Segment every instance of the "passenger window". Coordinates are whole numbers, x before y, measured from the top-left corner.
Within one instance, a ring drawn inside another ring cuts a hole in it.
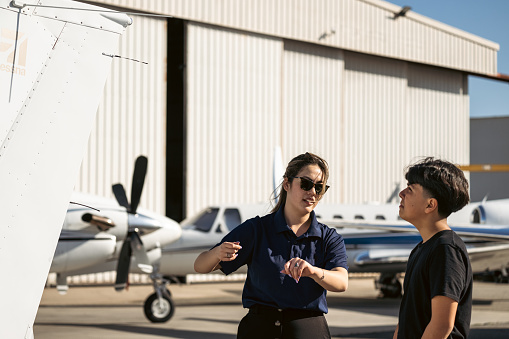
[[[333,219],[343,219],[342,215],[335,215],[334,214]],[[343,229],[343,227],[339,226],[335,226],[336,229]]]
[[[219,209],[217,208],[209,208],[204,211],[199,215],[195,219],[191,220],[181,227],[193,229],[204,232],[209,232],[217,216]]]
[[[229,231],[233,230],[236,227],[241,224],[241,217],[239,212],[238,209],[225,209],[224,214],[224,223],[225,223],[228,230]]]
[[[374,218],[377,220],[385,220],[385,217],[382,215],[378,215]]]
[[[354,219],[358,219],[362,220],[365,218],[361,215],[355,215]]]

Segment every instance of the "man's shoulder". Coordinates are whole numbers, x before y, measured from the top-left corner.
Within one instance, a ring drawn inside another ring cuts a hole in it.
[[[467,250],[466,249],[465,245],[461,237],[454,232],[454,231],[449,229],[441,232],[440,233],[437,238],[435,242],[436,246],[450,246],[454,248],[458,248],[463,250]]]

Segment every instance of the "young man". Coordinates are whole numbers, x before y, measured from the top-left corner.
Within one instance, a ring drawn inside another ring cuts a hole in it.
[[[448,162],[431,158],[427,158],[407,168],[405,177],[408,183],[406,188],[400,192],[401,203],[399,207],[399,216],[416,227],[423,239],[412,251],[408,260],[404,283],[404,293],[399,312],[399,321],[393,338],[467,338],[470,326],[472,299],[472,271],[467,251],[461,238],[448,227],[447,218],[451,213],[460,210],[469,202],[468,183],[460,169]]]

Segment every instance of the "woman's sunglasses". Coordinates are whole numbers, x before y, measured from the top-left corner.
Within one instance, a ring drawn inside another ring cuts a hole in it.
[[[290,177],[292,178],[299,178],[300,180],[300,188],[305,191],[311,190],[314,186],[316,194],[322,194],[322,191],[325,185],[325,189],[323,192],[324,195],[330,186],[326,185],[322,183],[315,183],[309,179],[305,177],[297,177]]]

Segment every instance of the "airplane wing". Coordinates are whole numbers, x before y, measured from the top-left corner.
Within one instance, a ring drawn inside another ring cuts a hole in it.
[[[357,221],[333,220],[320,220],[320,222],[338,228],[368,229],[375,230],[393,232],[405,232],[418,233],[417,229],[405,221],[395,222],[387,222],[382,220],[372,221],[361,220]],[[505,241],[509,240],[509,226],[505,225],[487,225],[485,224],[481,226],[473,225],[456,225],[450,224],[449,227],[462,237],[468,237],[486,240],[494,240]]]
[[[0,0],[0,213],[3,217],[0,234],[0,263],[4,272],[8,272],[11,278],[0,280],[0,300],[1,338],[32,338],[34,321],[70,198],[78,173],[112,59],[116,51],[120,35],[131,21],[126,15],[113,13],[101,14],[97,12],[65,10],[54,7],[98,8],[72,1],[60,0],[37,1],[37,6],[44,5],[50,7],[36,7],[9,0]]]
[[[423,238],[413,236],[413,234],[418,235],[418,231],[411,225],[404,221],[388,222],[381,220],[372,221],[360,220],[356,221],[334,220],[319,220],[330,226],[336,227],[338,232],[343,235],[348,251],[350,271],[355,272],[372,272],[376,271],[389,272],[404,272],[411,249]],[[464,240],[470,257],[473,272],[481,272],[487,269],[499,269],[509,264],[509,227],[502,225],[449,225]]]

